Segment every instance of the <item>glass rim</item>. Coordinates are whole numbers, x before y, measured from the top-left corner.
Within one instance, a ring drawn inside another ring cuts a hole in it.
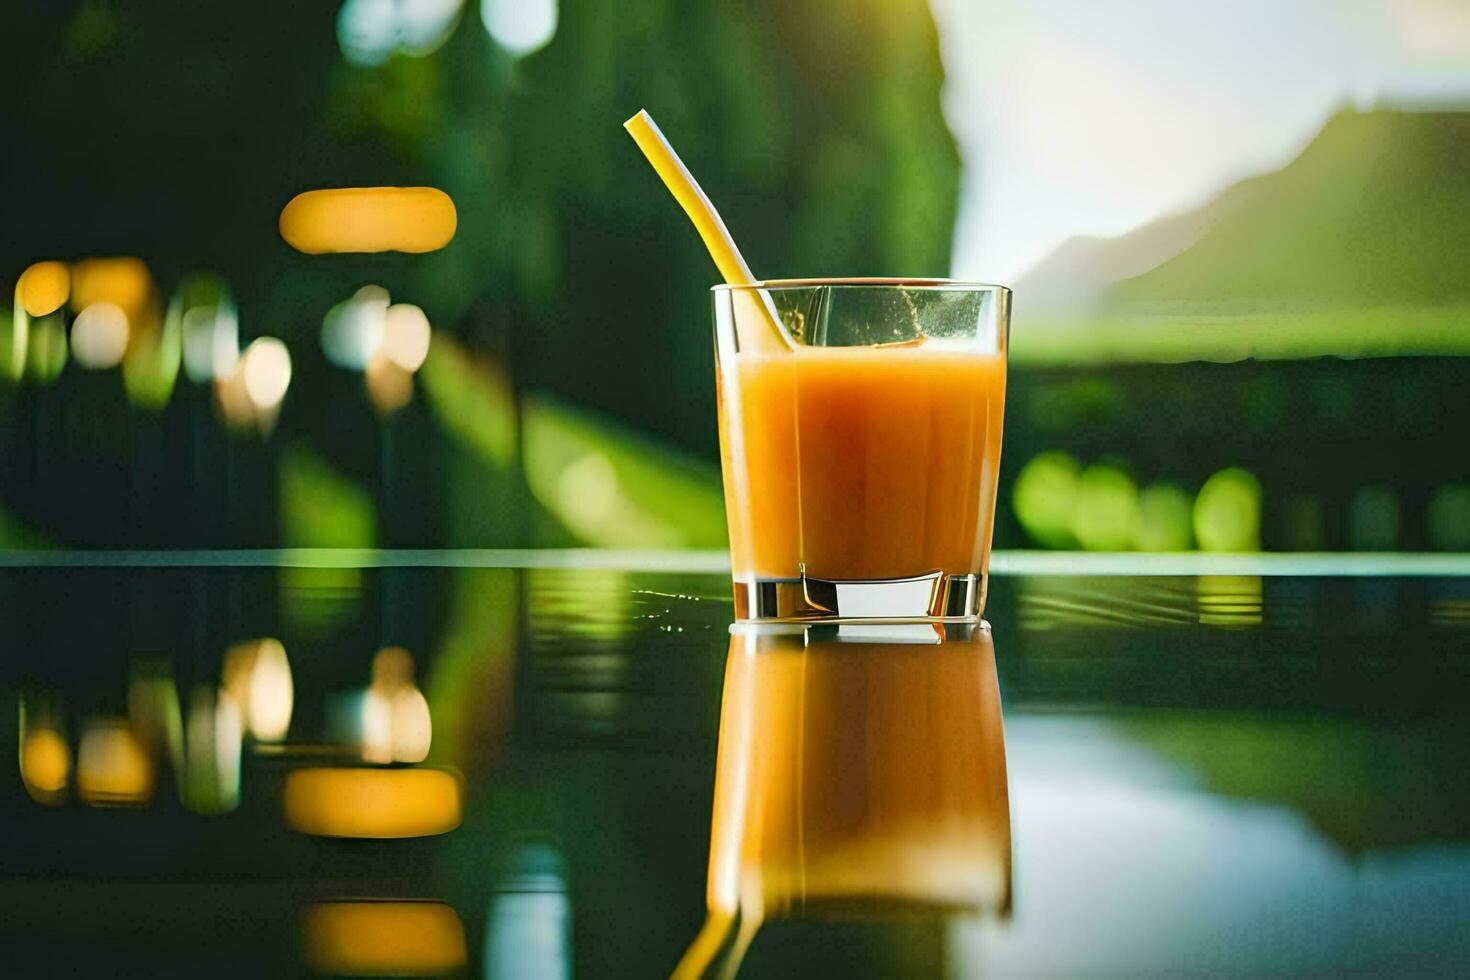
[[[988,292],[1009,294],[1013,291],[1008,286],[992,283],[928,277],[835,277],[831,278],[802,278],[765,280],[746,284],[721,283],[710,287],[711,292],[755,290],[764,291],[794,290],[827,287],[881,287],[955,291]]]

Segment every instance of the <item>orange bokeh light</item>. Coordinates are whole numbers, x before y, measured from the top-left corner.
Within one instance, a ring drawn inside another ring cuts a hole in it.
[[[442,191],[432,187],[375,187],[322,189],[303,192],[291,200],[280,213],[279,226],[281,237],[295,248],[309,254],[394,251],[410,253],[431,252],[443,247],[453,238],[457,227],[457,213],[452,199]]]

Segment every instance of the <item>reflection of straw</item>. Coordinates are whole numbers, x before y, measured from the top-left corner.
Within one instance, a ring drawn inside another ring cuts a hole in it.
[[[654,169],[694,224],[725,282],[732,285],[751,285],[757,281],[716,209],[645,109],[635,115],[623,124]],[[767,293],[761,289],[759,305],[776,336],[784,336]]]

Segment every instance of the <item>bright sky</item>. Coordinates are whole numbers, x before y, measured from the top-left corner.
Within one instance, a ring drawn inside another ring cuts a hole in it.
[[[1160,215],[1198,205],[1235,179],[1279,167],[1294,156],[1336,108],[1349,102],[1365,108],[1380,100],[1421,104],[1470,104],[1470,2],[1455,0],[1236,0],[1226,4],[1179,3],[1175,0],[931,0],[939,26],[946,73],[945,110],[966,162],[952,276],[1010,283],[1069,236],[1119,234]]]

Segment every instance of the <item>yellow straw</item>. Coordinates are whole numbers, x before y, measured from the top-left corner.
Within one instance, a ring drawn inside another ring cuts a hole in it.
[[[756,281],[718,212],[645,109],[635,115],[623,124],[659,176],[694,224],[725,282],[732,284],[750,284]]]
[[[734,240],[714,206],[646,110],[641,110],[623,124],[658,175],[692,221],[725,282],[732,285],[749,285],[757,282]],[[768,294],[760,290],[761,302],[755,305],[762,309],[776,337],[784,337]]]

